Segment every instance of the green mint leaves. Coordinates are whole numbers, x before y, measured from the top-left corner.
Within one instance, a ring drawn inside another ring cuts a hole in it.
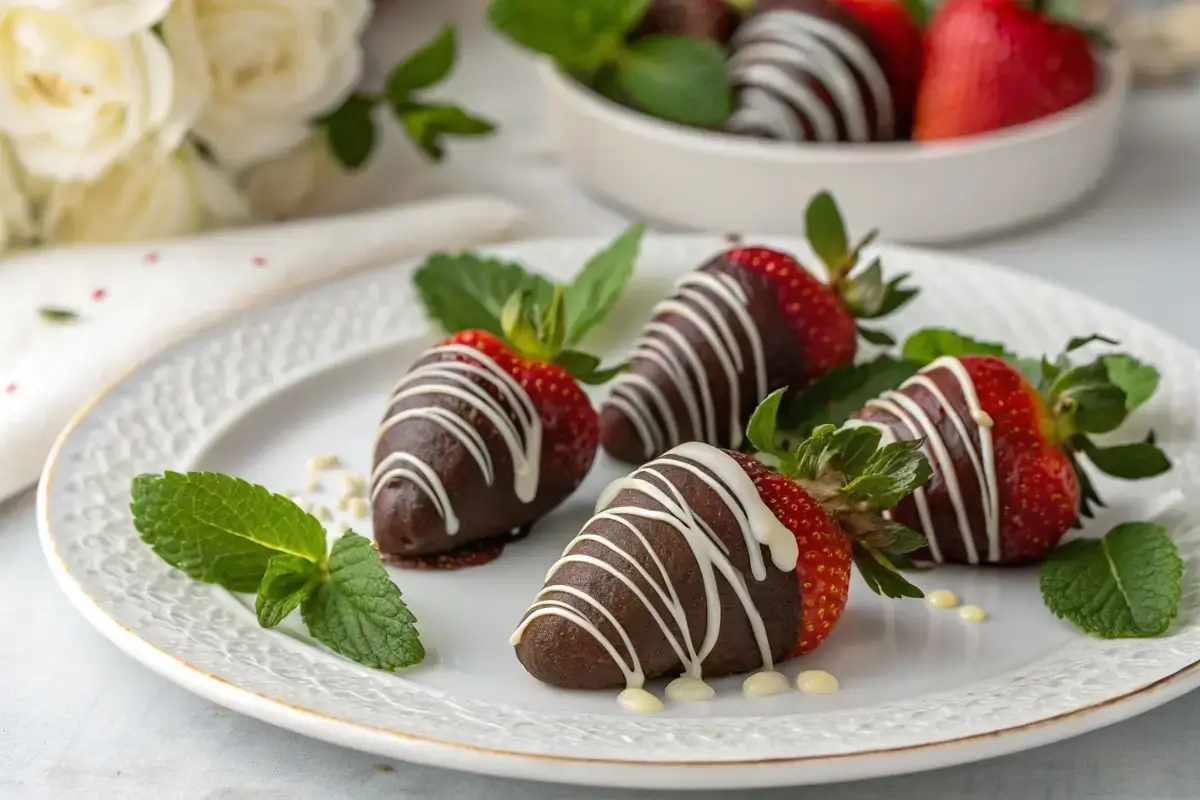
[[[852,275],[859,263],[863,250],[877,238],[878,230],[872,230],[852,247],[843,216],[830,193],[823,190],[810,200],[805,213],[806,236],[810,245],[829,273],[829,282],[837,291],[846,307],[855,319],[877,319],[891,314],[915,298],[920,291],[904,286],[909,277],[906,273],[888,281],[884,278],[882,262],[877,258],[872,260],[867,267],[856,275]],[[887,333],[858,325],[858,334],[871,344],[888,346],[896,343]]]
[[[329,578],[317,586],[301,606],[302,616],[312,635],[332,649],[353,660],[374,668],[390,671],[420,663],[426,655],[415,628],[416,620],[403,601],[400,590],[391,581],[370,541],[353,533],[347,533],[334,542],[329,559]]]
[[[1162,527],[1150,523],[1134,522],[1120,525],[1098,540],[1073,540],[1053,551],[1041,567],[1041,589],[1046,606],[1060,618],[1068,620],[1087,633],[1103,638],[1128,638],[1157,636],[1166,632],[1179,611],[1183,565],[1175,546]]]
[[[610,244],[591,258],[565,288],[565,303],[568,332],[566,342],[573,344],[578,343],[585,335],[605,318],[620,297],[633,273],[645,227],[637,223],[628,229]]]
[[[921,451],[923,440],[910,440],[891,443],[875,451],[858,471],[847,473],[848,481],[842,492],[850,501],[865,505],[867,510],[880,511],[891,509],[910,493],[924,484],[932,475],[932,467]],[[877,435],[874,441],[878,442],[878,431],[873,432]]]
[[[916,332],[907,339],[902,348],[902,357],[921,365],[926,365],[942,357],[950,356],[985,355],[1007,358],[1009,354],[1005,347],[1000,344],[976,340],[948,329],[936,328],[928,328]]]
[[[701,127],[715,127],[725,122],[733,111],[732,87],[725,69],[726,53],[715,41],[687,36],[651,36],[631,42],[627,40],[651,6],[650,0],[492,0],[487,12],[488,24],[517,44],[550,57],[564,71],[609,98],[668,121]]]
[[[879,359],[874,361],[837,367],[794,397],[782,417],[785,442],[806,438],[818,426],[826,424],[842,425],[856,412],[862,409],[868,401],[899,386],[917,372],[920,364],[903,360]]]
[[[430,319],[449,333],[479,328],[505,338],[515,349],[532,357],[557,362],[584,383],[604,383],[624,367],[602,370],[596,357],[570,349],[596,327],[614,307],[633,273],[645,228],[635,224],[593,256],[567,285],[559,286],[517,264],[468,253],[448,254],[440,252],[429,257],[414,274],[414,285]]]
[[[326,533],[321,523],[287,498],[248,482],[220,474],[167,472],[161,475],[140,475],[133,480],[131,506],[135,526],[144,541],[163,559],[196,580],[219,584],[232,591],[256,594],[255,610],[261,626],[275,627],[299,606],[312,635],[330,649],[366,665],[390,670],[418,663],[425,656],[411,615],[369,541],[350,532],[338,539],[327,557]]]
[[[446,80],[452,70],[456,57],[455,29],[447,25],[432,39],[394,67],[388,79],[385,90],[380,96],[356,91],[343,104],[320,121],[332,152],[340,164],[349,169],[358,169],[366,163],[374,149],[378,136],[373,113],[378,104],[385,103],[411,139],[426,156],[437,162],[445,156],[444,137],[449,135],[464,136],[480,136],[490,134],[495,128],[493,123],[447,103],[425,101],[416,94]]]

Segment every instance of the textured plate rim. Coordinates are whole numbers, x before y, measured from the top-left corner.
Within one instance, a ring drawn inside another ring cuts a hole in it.
[[[983,760],[1070,738],[1136,716],[1200,686],[1200,659],[1129,692],[1042,719],[985,732],[938,741],[836,754],[713,761],[656,761],[527,753],[431,737],[337,717],[291,703],[226,681],[157,646],[107,613],[73,576],[59,549],[50,523],[50,496],[56,466],[71,436],[97,406],[135,374],[186,343],[229,325],[236,314],[165,346],[147,361],[136,365],[97,394],[77,412],[56,439],[38,484],[36,504],[39,535],[49,567],[61,589],[89,623],[122,651],[160,675],[209,700],[259,720],[341,746],[423,764],[502,777],[609,787],[677,789],[704,788],[751,788],[836,782],[915,772]],[[954,261],[988,272],[1014,277],[1057,291],[1077,291],[1040,276],[1016,271],[984,260],[944,252],[888,243],[887,250]],[[582,236],[526,239],[487,246],[486,250],[597,243],[599,238]],[[1088,301],[1148,329],[1175,346],[1194,353],[1194,348],[1152,323],[1083,293]],[[655,236],[662,242],[719,242],[720,236],[683,234]],[[315,287],[237,312],[286,305],[323,287]],[[287,383],[321,372],[327,365],[314,363],[306,374],[294,376]],[[386,349],[419,337],[414,334],[378,345]],[[376,348],[356,350],[352,358],[361,357]],[[839,770],[838,765],[854,762],[854,768]],[[818,767],[812,771],[794,772],[800,767]],[[903,757],[914,754],[921,756],[904,762]],[[769,240],[795,237],[765,236]]]

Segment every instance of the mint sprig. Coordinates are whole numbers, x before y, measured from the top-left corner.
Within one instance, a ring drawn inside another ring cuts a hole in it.
[[[414,272],[414,284],[427,313],[433,322],[449,333],[472,329],[486,330],[498,336],[505,336],[504,310],[517,294],[522,295],[523,313],[532,320],[549,319],[555,294],[555,284],[518,264],[466,252],[456,254],[434,253]],[[645,227],[636,223],[590,258],[570,282],[562,286],[563,319],[554,353],[577,344],[606,317],[621,295],[633,273]]]
[[[784,444],[805,438],[818,426],[826,424],[842,425],[847,421],[869,401],[889,390],[894,389],[916,373],[920,364],[905,360],[879,359],[874,361],[835,368],[793,398],[782,416],[781,429]]]
[[[386,105],[420,151],[435,162],[445,157],[444,136],[483,136],[495,131],[494,123],[451,104],[426,100],[417,94],[440,83],[448,77],[456,60],[456,38],[453,26],[446,26],[431,40],[412,53],[392,69],[383,93],[354,92],[339,107],[318,122],[326,131],[326,139],[334,156],[347,169],[358,169],[367,162],[378,140],[374,111],[381,103]]]
[[[733,111],[732,88],[725,67],[726,53],[714,40],[684,36],[650,36],[630,42],[630,36],[645,16],[651,4],[650,0],[492,0],[487,12],[488,24],[517,44],[552,58],[564,72],[613,100],[631,106],[653,116],[681,124],[712,128],[725,122]]]
[[[326,533],[321,523],[287,498],[237,478],[215,473],[168,473],[138,475],[132,483],[131,498],[134,525],[145,542],[168,563],[200,581],[218,584],[234,592],[256,593],[255,612],[263,627],[274,627],[298,607],[314,638],[334,651],[368,666],[391,670],[416,664],[425,656],[412,617],[369,541],[350,532],[340,537],[327,556]]]
[[[1175,545],[1161,526],[1143,522],[1120,524],[1099,540],[1073,540],[1053,551],[1041,567],[1040,585],[1045,605],[1060,618],[1068,620],[1088,634],[1108,639],[1158,636],[1166,632],[1178,614],[1182,593],[1183,565]]]

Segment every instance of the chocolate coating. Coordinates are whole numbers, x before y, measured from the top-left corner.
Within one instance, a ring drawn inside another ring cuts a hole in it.
[[[374,461],[376,465],[393,452],[409,452],[422,460],[439,476],[459,520],[459,530],[451,536],[434,500],[410,479],[395,479],[384,485],[372,503],[374,536],[381,552],[397,565],[425,569],[447,569],[489,562],[479,547],[461,551],[462,547],[495,537],[500,545],[513,539],[572,494],[581,478],[567,470],[542,470],[533,501],[525,503],[514,492],[512,456],[499,431],[485,415],[458,396],[429,392],[391,403],[384,418],[411,408],[442,407],[460,416],[482,436],[494,468],[494,480],[489,485],[474,458],[454,435],[430,419],[411,418],[387,430],[375,447]],[[421,357],[413,366],[454,359],[450,354],[430,351]],[[474,374],[465,377],[499,400],[494,388]],[[549,464],[552,448],[544,438],[541,461]],[[414,558],[457,553],[461,558],[410,560]],[[510,419],[516,416],[506,402],[503,406]]]
[[[768,551],[760,546],[767,568],[767,578],[761,582],[751,577],[749,555],[739,523],[713,489],[700,478],[678,467],[664,466],[659,471],[679,488],[685,501],[729,550],[731,562],[745,578],[748,592],[762,617],[773,658],[778,661],[790,655],[797,642],[801,617],[800,590],[796,573],[772,568]],[[518,659],[533,676],[547,683],[571,689],[598,689],[625,685],[624,674],[603,645],[591,634],[564,617],[549,615],[532,619],[515,648]],[[590,563],[570,562],[558,567],[546,584],[566,585],[587,593],[609,609],[631,638],[647,680],[680,670],[681,661],[647,607],[620,579]],[[692,642],[699,652],[708,621],[705,588],[691,548],[675,528],[662,521],[640,520],[641,530],[665,567],[668,580],[680,597]],[[716,644],[702,665],[704,675],[713,677],[753,670],[763,663],[746,610],[723,576],[716,576],[722,619]],[[613,566],[643,591],[680,640],[681,633],[650,583],[622,557],[601,543],[584,539],[572,546],[571,553],[588,555]],[[584,530],[614,543],[647,571],[661,580],[657,565],[632,532],[622,524],[609,519],[593,519]],[[617,630],[595,607],[570,594],[552,591],[545,598],[565,602],[591,622],[625,655]],[[637,491],[627,489],[615,496],[611,506],[662,509],[656,501]],[[657,478],[649,479],[663,488]]]

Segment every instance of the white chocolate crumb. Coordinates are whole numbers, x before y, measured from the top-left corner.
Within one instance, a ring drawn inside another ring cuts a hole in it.
[[[340,496],[336,502],[336,506],[337,510],[342,511],[347,511],[349,507],[349,504],[352,498],[345,496]]]
[[[317,471],[333,469],[341,465],[341,459],[335,454],[319,454],[313,456],[308,459],[308,469],[311,471]]]
[[[978,623],[987,619],[988,615],[986,611],[977,605],[965,605],[959,611],[960,618],[967,622],[974,623]]]
[[[796,687],[805,694],[831,694],[837,692],[840,686],[836,677],[827,671],[819,670],[808,670],[800,673],[796,679]]]
[[[361,475],[352,473],[348,473],[343,476],[341,483],[341,495],[346,498],[361,497],[365,496],[366,483],[365,478]]]
[[[316,515],[320,521],[329,521],[333,519],[333,515],[327,506],[321,505],[316,510]]]
[[[370,514],[371,508],[366,499],[362,498],[349,498],[347,509],[351,515],[358,519],[366,518]]]
[[[322,484],[316,476],[311,476],[308,481],[305,487],[305,491],[309,493],[315,493],[323,490]]]
[[[994,426],[994,419],[986,412],[981,409],[973,412],[973,420],[981,427],[986,428],[990,428]]]
[[[948,609],[953,608],[959,604],[959,597],[951,590],[942,589],[930,592],[927,596],[927,601],[930,606],[937,609]]]

